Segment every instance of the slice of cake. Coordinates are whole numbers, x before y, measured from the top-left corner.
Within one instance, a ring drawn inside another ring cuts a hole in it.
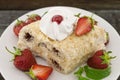
[[[49,21],[47,21],[48,20],[52,18],[50,16],[48,19],[45,18],[46,16],[42,19],[40,20],[32,23],[22,28],[19,34],[19,39],[17,44],[18,48],[22,49],[28,48],[34,52],[34,54],[43,58],[53,67],[58,71],[65,74],[70,72],[74,70],[77,66],[82,64],[83,63],[90,57],[94,54],[94,52],[100,49],[105,49],[105,45],[104,44],[106,41],[106,33],[104,29],[95,25],[94,24],[94,29],[93,29],[88,33],[84,35],[78,36],[74,33],[76,27],[74,26],[73,25],[73,23],[74,21],[67,22],[67,20],[65,21],[66,25],[62,22],[61,23],[57,23],[57,22],[53,24],[51,23],[55,21],[53,20],[48,24]],[[66,28],[64,27],[62,31],[62,29],[60,25],[66,26],[68,27]],[[47,27],[46,26],[52,27],[46,30]],[[61,16],[65,15],[62,12]],[[52,12],[50,13],[48,12],[49,15],[53,13]],[[63,22],[65,19],[63,16],[63,18]],[[72,25],[73,26],[72,27],[70,26],[68,24]],[[69,29],[69,27],[70,27],[73,29]],[[61,28],[56,28],[56,27],[60,27]],[[46,20],[46,23],[45,20],[43,19],[47,19]],[[45,27],[44,26],[43,23],[45,24]],[[68,13],[70,12],[68,11],[67,11]],[[55,31],[58,30],[58,32]],[[65,18],[68,19],[70,18]],[[54,27],[51,26],[53,25]],[[52,32],[53,30],[53,34]]]

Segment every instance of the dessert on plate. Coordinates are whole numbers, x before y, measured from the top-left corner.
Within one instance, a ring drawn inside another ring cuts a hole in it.
[[[53,8],[48,11],[41,19],[31,23],[25,26],[20,30],[19,35],[19,39],[17,45],[21,50],[28,48],[32,51],[34,52],[34,54],[43,58],[53,67],[58,71],[65,74],[72,72],[75,68],[87,61],[87,59],[91,57],[96,51],[101,49],[105,49],[105,44],[107,41],[106,36],[106,32],[103,28],[96,25],[94,20],[90,17],[85,16],[77,18],[71,11],[66,8],[56,7],[58,8]],[[86,26],[88,27],[84,27],[84,25]]]

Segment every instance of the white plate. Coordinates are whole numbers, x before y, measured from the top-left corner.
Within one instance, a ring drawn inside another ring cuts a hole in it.
[[[12,59],[12,55],[8,53],[5,49],[5,45],[6,46],[11,50],[13,50],[13,46],[16,46],[17,40],[18,40],[16,36],[14,35],[13,31],[13,27],[16,21],[16,19],[14,22],[9,25],[7,29],[5,30],[0,39],[0,72],[1,72],[5,79],[6,80],[30,80],[30,78],[24,73],[15,68],[12,62],[9,61]],[[112,50],[113,53],[111,54],[117,56],[113,61],[112,59],[112,72],[110,76],[104,79],[105,80],[116,80],[120,73],[120,48],[119,50],[120,46],[120,38],[118,34],[114,28],[106,21],[100,17],[94,14],[93,18],[98,21],[98,25],[102,27],[107,31],[109,32],[110,38],[110,42],[108,46],[107,45],[107,50]],[[68,75],[64,75],[59,73],[54,70],[52,74],[49,78],[48,80],[77,80],[77,78],[72,74],[74,73],[72,73]],[[28,17],[25,15],[34,14],[32,13],[37,14],[43,15],[42,14],[47,11],[52,7],[46,7],[48,8],[44,8],[32,11],[26,14],[19,18],[19,19],[24,20]],[[81,17],[83,15],[91,16],[93,13],[87,11],[82,9],[75,8],[69,7],[65,7],[67,8],[71,9],[70,10],[76,14],[79,13],[81,13]],[[43,60],[39,58],[37,58],[37,62],[42,64],[46,64],[47,66],[47,63]]]

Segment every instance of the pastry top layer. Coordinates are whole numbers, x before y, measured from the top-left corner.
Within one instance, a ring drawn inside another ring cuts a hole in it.
[[[106,43],[106,33],[104,29],[100,27],[96,26],[94,26],[94,29],[88,33],[84,35],[80,36],[77,36],[73,33],[65,39],[61,41],[56,41],[51,39],[45,35],[40,31],[39,26],[40,21],[36,21],[36,22],[30,24],[26,26],[20,31],[18,45],[21,49],[23,49],[28,46],[24,45],[19,44],[22,42],[26,42],[25,40],[27,39],[23,39],[21,38],[26,38],[22,36],[28,33],[28,32],[32,34],[34,37],[32,37],[31,38],[31,39],[31,40],[28,40],[28,42],[32,42],[32,41],[32,38],[34,38],[35,37],[38,38],[39,39],[36,39],[36,41],[34,40],[34,44],[35,42],[39,44],[39,42],[42,41],[40,42],[45,42],[52,45],[53,46],[59,49],[59,51],[60,49],[62,53],[66,53],[64,55],[68,56],[66,55],[70,54],[68,55],[74,57],[75,54],[75,58],[77,54],[79,56],[80,51],[81,52],[85,50],[85,51],[89,52],[89,51],[84,49],[87,47],[92,47],[92,45],[94,50],[102,49],[104,46],[105,41]],[[28,44],[30,48],[34,47],[34,45],[30,45]],[[81,46],[85,46],[84,48]],[[37,40],[40,40],[41,41],[37,41]],[[81,56],[83,53],[80,54]],[[22,41],[19,40],[24,40]],[[89,44],[86,43],[91,43]]]

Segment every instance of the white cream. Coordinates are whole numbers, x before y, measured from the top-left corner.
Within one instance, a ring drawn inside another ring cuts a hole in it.
[[[45,35],[54,40],[56,40],[60,41],[64,39],[70,35],[73,31],[74,24],[76,20],[76,18],[73,13],[66,8],[58,7],[54,8],[53,8],[49,10],[47,14],[44,15],[40,21],[40,29]],[[59,24],[56,23],[58,22],[52,22],[52,17],[56,15],[61,15],[63,17],[63,21]]]

